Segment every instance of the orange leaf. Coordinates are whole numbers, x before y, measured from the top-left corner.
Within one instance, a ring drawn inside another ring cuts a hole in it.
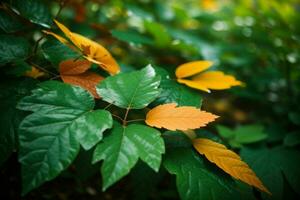
[[[256,175],[245,162],[242,161],[240,157],[236,153],[232,151],[227,149],[224,145],[214,142],[208,139],[203,139],[198,138],[193,140],[193,145],[196,150],[201,154],[205,156],[209,161],[216,164],[220,168],[233,177],[240,180],[265,192],[271,194],[268,189],[267,189]]]
[[[54,20],[57,25],[69,40],[70,39],[73,44],[83,53],[85,58],[91,62],[98,64],[99,66],[108,72],[112,75],[119,73],[120,69],[119,65],[117,63],[111,55],[108,50],[107,50],[101,45],[79,34],[71,32],[67,27],[55,20]],[[55,34],[50,34],[54,36],[61,41]]]
[[[63,61],[60,63],[59,68],[60,73],[64,75],[74,75],[83,73],[87,71],[90,67],[91,63],[89,61],[83,60],[78,60],[68,59],[70,60]]]
[[[198,109],[192,106],[188,106],[176,107],[176,103],[170,103],[168,104],[160,105],[154,108],[148,112],[145,121],[149,126],[153,126],[159,128],[165,128],[171,130],[183,130],[194,129],[199,128],[205,126],[210,122],[214,121],[218,116],[212,114]]]
[[[88,70],[90,66],[90,62],[86,61],[78,60],[76,61],[72,60],[69,60],[61,62],[59,67],[61,79],[66,83],[79,86],[87,90],[96,98],[100,98],[96,91],[96,86],[100,81],[104,79],[103,77],[93,72],[89,72],[86,70]]]

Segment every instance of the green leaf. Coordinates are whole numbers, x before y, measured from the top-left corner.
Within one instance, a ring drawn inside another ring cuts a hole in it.
[[[94,99],[90,93],[81,88],[55,81],[49,81],[41,83],[38,89],[33,90],[31,96],[24,97],[18,104],[18,108],[22,110],[33,111],[34,113],[27,116],[22,122],[19,129],[20,150],[19,159],[21,164],[23,188],[22,194],[25,194],[45,182],[55,178],[58,174],[69,166],[76,156],[79,150],[79,142],[87,149],[101,140],[103,131],[111,126],[111,119],[105,111],[91,111],[94,107]],[[90,141],[92,137],[95,141]]]
[[[75,132],[75,137],[76,135],[77,139],[85,150],[87,150],[91,148],[95,145],[101,140],[103,136],[102,133],[106,130],[111,128],[112,126],[112,117],[110,113],[108,111],[104,110],[97,110],[93,112],[89,112],[76,119],[72,124],[70,128],[71,130]]]
[[[167,131],[162,134],[165,142],[165,146],[168,148],[173,147],[173,148],[178,147],[184,147],[188,148],[193,146],[192,145],[190,138],[186,137],[188,136],[182,132],[178,131]]]
[[[144,24],[146,30],[154,37],[156,45],[160,47],[164,47],[170,44],[171,40],[171,38],[166,29],[163,25],[156,22],[150,21],[145,21]]]
[[[52,38],[50,39],[49,39],[41,46],[42,52],[45,58],[49,61],[56,67],[58,68],[60,62],[73,58],[77,58],[81,55],[67,46],[58,41],[58,40]]]
[[[24,75],[26,72],[31,71],[32,67],[33,66],[31,66],[27,63],[23,61],[17,61],[15,62],[14,62],[12,66],[5,71],[6,74],[13,75],[18,77]]]
[[[235,141],[242,144],[254,143],[255,142],[261,141],[267,138],[267,134],[264,131],[264,127],[260,125],[244,125],[246,126],[241,126],[236,129],[235,132]]]
[[[122,108],[139,109],[146,107],[150,103],[158,96],[160,91],[158,87],[160,83],[160,77],[156,75],[154,70],[150,64],[148,66],[138,71],[127,73],[123,73],[113,76],[107,78],[97,85],[97,91],[104,101],[111,103],[117,106]]]
[[[155,67],[156,72],[160,74],[161,74],[161,81],[160,86],[161,90],[160,94],[157,99],[153,102],[154,105],[158,105],[168,103],[177,103],[178,106],[193,106],[199,108],[200,108],[202,104],[202,100],[201,95],[197,92],[180,84],[179,84],[173,80],[171,80],[169,75],[167,71],[161,68],[157,67]]]
[[[266,185],[272,194],[272,196],[262,194],[264,199],[283,199],[284,184],[284,180],[282,174],[283,173],[287,180],[294,190],[296,192],[299,194],[300,176],[299,170],[300,166],[299,157],[300,159],[300,152],[295,150],[285,149],[281,147],[271,149],[263,148],[255,149],[257,148],[243,148],[241,151],[241,156],[250,166]]]
[[[149,38],[135,31],[129,30],[130,31],[126,31],[112,30],[111,32],[113,36],[119,40],[129,43],[140,44],[148,44],[148,45],[153,43],[153,41]]]
[[[231,139],[233,138],[235,134],[234,131],[224,126],[220,125],[218,125],[217,128],[218,132],[220,136],[226,139]]]
[[[240,126],[234,130],[228,128],[224,126],[217,126],[217,129],[220,136],[226,139],[231,146],[236,148],[240,148],[244,144],[248,144],[258,142],[264,140],[268,137],[268,133],[264,132],[264,127],[260,125],[254,125],[256,124],[252,125],[248,125]]]
[[[198,155],[190,149],[180,147],[182,148],[172,148],[167,150],[166,159],[164,163],[165,168],[172,174],[176,174],[176,182],[178,191],[181,199],[186,200],[219,199],[226,199],[231,200],[233,197],[238,195],[237,191],[234,191],[233,183],[234,183],[230,177],[216,168],[215,166],[209,163],[202,157]]]
[[[294,133],[287,134],[285,138],[284,139],[284,144],[285,146],[289,146],[291,147],[296,146],[300,144],[300,136],[299,132],[292,132]]]
[[[94,152],[93,159],[93,163],[98,162],[96,161],[104,160],[101,169],[103,184],[102,189],[105,190],[110,186],[123,177],[129,173],[131,168],[135,165],[138,160],[138,156],[137,149],[133,142],[126,137],[125,132],[126,129],[119,124],[115,122],[113,128],[111,132],[108,136],[104,138],[102,143],[98,144]]]
[[[3,65],[10,62],[15,61],[23,60],[27,58],[30,52],[30,47],[29,42],[25,39],[24,38],[7,35],[0,35],[1,40],[0,41],[0,65]]]
[[[24,26],[15,18],[8,14],[3,10],[1,8],[0,13],[0,29],[7,33],[13,33],[23,29]]]
[[[161,154],[164,153],[164,144],[159,132],[155,129],[142,125],[133,124],[126,127],[120,125],[119,123],[115,122],[113,128],[111,132],[108,136],[104,138],[102,142],[98,144],[95,150],[93,158],[93,163],[98,162],[96,161],[104,160],[101,169],[103,180],[103,185],[102,187],[104,191],[110,186],[123,177],[129,173],[131,169],[137,162],[139,157],[151,167],[157,171],[159,167],[161,160]]]
[[[19,124],[24,116],[24,112],[15,109],[17,103],[20,98],[28,94],[29,94],[30,90],[34,87],[36,82],[34,80],[25,78],[27,79],[21,80],[19,79],[1,80],[0,85],[0,111],[1,109],[0,118],[0,165],[5,161],[18,146],[18,142],[17,140],[18,136],[17,132]]]
[[[153,170],[158,171],[160,166],[161,160],[161,154],[165,153],[164,143],[163,139],[162,139],[159,131],[153,128],[143,125],[136,124],[132,124],[127,127],[126,130],[127,135],[126,135],[135,145],[138,151],[138,154],[141,159],[142,160],[150,166]]]
[[[15,0],[12,5],[13,5],[15,11],[23,17],[27,19],[33,23],[40,25],[47,28],[50,28],[53,23],[49,7],[47,6],[46,1],[42,0],[25,0],[27,1],[21,0]]]

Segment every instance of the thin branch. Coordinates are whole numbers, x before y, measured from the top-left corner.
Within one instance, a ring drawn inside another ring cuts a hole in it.
[[[124,127],[127,123],[126,119],[127,121],[127,119],[130,108],[129,106],[126,110],[126,111],[123,121],[123,123]]]
[[[66,1],[67,0],[61,0],[59,4],[59,9],[55,17],[55,19],[57,19],[65,5]]]
[[[29,64],[49,74],[50,74],[55,77],[59,76],[59,75],[47,70],[44,68],[39,66],[32,62],[29,62]]]
[[[112,104],[113,103],[109,103],[106,107],[102,108],[105,110],[109,108]]]
[[[119,116],[114,114],[110,114],[113,116],[121,120],[122,121],[124,120]]]
[[[128,120],[127,123],[140,121],[144,121],[146,119],[136,119],[132,120]]]

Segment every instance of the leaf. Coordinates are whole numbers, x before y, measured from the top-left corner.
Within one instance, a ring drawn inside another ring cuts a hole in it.
[[[134,124],[128,126],[126,131],[127,133],[127,137],[134,143],[137,148],[139,156],[144,162],[148,164],[151,168],[157,172],[159,169],[161,161],[161,154],[165,153],[164,142],[160,135],[160,132],[155,129],[149,127],[144,125]]]
[[[107,78],[97,85],[97,93],[101,96],[104,101],[111,103],[117,106],[122,108],[139,109],[146,107],[150,103],[158,96],[160,91],[158,87],[160,83],[160,77],[156,75],[154,70],[150,64],[148,66],[138,71],[127,73],[123,73]]]
[[[96,98],[100,98],[96,91],[96,86],[99,82],[103,80],[104,78],[96,73],[87,71],[90,67],[91,63],[89,61],[83,60],[77,60],[75,61],[71,59],[61,62],[59,66],[60,75],[63,81],[70,84],[79,86],[87,90]]]
[[[165,128],[169,130],[183,130],[194,129],[206,126],[210,122],[214,121],[217,117],[217,116],[207,112],[201,110],[194,107],[188,106],[176,107],[176,103],[170,103],[168,104],[160,105],[150,110],[147,114],[145,122],[150,126],[153,126],[159,128]]]
[[[176,181],[177,189],[179,193],[181,199],[186,200],[218,199],[231,200],[238,195],[234,188],[234,184],[230,178],[224,173],[211,164],[206,162],[205,160],[197,155],[196,155],[190,148],[171,148],[167,150],[166,158],[163,164],[169,173],[176,175]]]
[[[69,29],[62,24],[55,20],[54,20],[57,25],[67,38],[71,40],[71,41],[83,54],[85,58],[91,62],[98,64],[99,66],[108,72],[112,75],[119,73],[120,69],[119,65],[117,63],[111,55],[108,50],[107,50],[101,45],[83,36],[76,33],[71,32]]]
[[[249,164],[262,179],[266,184],[272,193],[272,199],[282,199],[284,198],[284,194],[285,188],[284,183],[284,179],[286,180],[292,188],[298,195],[300,194],[299,190],[300,182],[300,174],[299,170],[300,166],[299,157],[300,159],[300,151],[295,149],[285,148],[283,146],[279,146],[271,149],[265,148],[243,148],[241,151],[241,155]],[[262,196],[266,199],[271,199],[266,196]]]
[[[117,38],[117,39],[128,43],[141,44],[146,44],[151,45],[153,41],[149,38],[143,35],[138,32],[130,30],[129,31],[125,31],[113,30],[111,32],[113,37]]]
[[[232,139],[234,137],[235,133],[234,131],[227,127],[226,126],[218,125],[217,128],[218,132],[220,136],[226,139]]]
[[[55,81],[47,81],[39,85],[39,88],[32,91],[32,95],[24,98],[18,104],[18,109],[35,112],[26,117],[22,122],[19,129],[20,150],[19,159],[21,165],[22,175],[23,195],[31,190],[39,186],[43,183],[52,179],[69,166],[76,156],[79,150],[79,143],[86,149],[89,149],[102,139],[102,132],[112,126],[112,120],[110,115],[107,111],[101,110],[91,111],[94,106],[94,101],[92,96],[86,91],[79,87],[74,87]]]
[[[189,63],[182,64],[178,66],[175,72],[177,78],[180,79],[192,76],[197,74],[211,67],[214,64],[210,61],[193,61],[191,62],[187,62]]]
[[[177,80],[178,82],[186,85],[192,88],[197,89],[208,92],[210,92],[210,89],[219,90],[228,89],[233,86],[238,86],[243,84],[239,81],[235,79],[235,77],[229,75],[225,75],[223,72],[219,71],[212,71],[200,73],[201,72],[209,68],[213,63],[209,61],[192,61],[194,62],[189,62],[181,65],[177,68],[175,73],[176,73]],[[193,75],[192,80],[184,79],[183,78],[189,77]]]
[[[300,136],[299,132],[292,132],[294,133],[287,134],[284,139],[284,144],[285,146],[289,146],[291,147],[296,146],[300,144]]]
[[[79,57],[81,55],[74,50],[56,40],[52,39],[48,39],[45,43],[43,43],[41,47],[44,57],[49,61],[55,66],[59,66],[59,64],[63,61],[70,59],[74,59]]]
[[[260,148],[254,148],[256,149],[248,148],[242,148],[240,154],[241,156],[250,166],[266,185],[272,194],[272,197],[269,195],[262,194],[263,199],[267,199],[272,200],[270,199],[281,200],[283,197],[283,186],[284,182],[281,170],[279,166],[279,164],[276,157],[278,154],[274,149]]]
[[[177,79],[177,82],[184,84],[189,87],[191,88],[200,90],[210,93],[210,90],[204,86],[195,81],[184,79]]]
[[[16,12],[33,23],[40,25],[47,28],[50,28],[52,24],[52,17],[49,9],[45,1],[37,0],[25,0],[27,1],[21,0],[15,0],[12,4]]]
[[[30,50],[30,46],[28,41],[25,39],[24,38],[7,35],[0,35],[1,40],[0,41],[0,66],[10,62],[23,60],[27,58],[29,54]]]
[[[19,79],[6,79],[2,78],[0,82],[0,99],[1,103],[0,106],[1,113],[0,114],[0,128],[1,126],[0,133],[0,166],[7,160],[13,151],[16,151],[18,144],[18,133],[17,133],[19,125],[22,119],[25,115],[25,113],[16,109],[16,105],[20,98],[30,93],[30,90],[35,87],[36,81],[32,79],[27,79],[27,78],[23,80]]]
[[[4,31],[6,33],[13,33],[23,29],[24,26],[18,20],[7,13],[3,10],[1,8],[0,13],[0,29]]]
[[[242,144],[247,144],[261,141],[267,138],[268,136],[264,131],[264,127],[260,125],[255,125],[255,124],[253,125],[249,125],[239,126],[239,127],[235,129],[235,141]]]
[[[195,77],[192,78],[193,81],[199,84],[208,89],[220,90],[227,89],[228,89],[233,86],[238,86],[243,84],[241,82],[236,80],[234,76],[229,75],[225,75],[223,72],[219,71],[208,71],[210,72],[205,72],[195,76]]]
[[[161,90],[160,94],[157,99],[153,102],[155,106],[156,105],[170,103],[177,103],[178,106],[193,106],[199,108],[200,108],[202,103],[202,99],[199,93],[182,85],[177,83],[173,80],[170,79],[168,72],[161,68],[155,67],[156,72],[161,75],[161,80],[160,86]],[[162,75],[163,73],[166,75]]]
[[[150,21],[144,21],[144,25],[146,30],[153,36],[155,40],[155,44],[159,47],[165,47],[170,44],[171,40],[171,38],[170,36],[163,25],[156,22]]]
[[[242,161],[240,157],[234,152],[229,150],[223,145],[212,141],[208,139],[202,139],[198,138],[193,140],[193,145],[196,150],[201,154],[205,156],[210,162],[214,163],[223,170],[230,175],[235,178],[240,180],[265,192],[271,194],[268,190],[259,179],[256,175],[249,167],[246,163]]]
[[[11,75],[15,75],[13,76],[19,77],[25,74],[27,71],[31,71],[32,67],[33,66],[30,66],[27,62],[23,61],[16,61],[14,62],[13,62],[10,68],[6,69],[5,73]]]
[[[31,70],[26,72],[24,75],[25,76],[30,77],[36,79],[40,77],[45,75],[45,74],[44,72],[40,70],[35,67],[31,67]]]
[[[103,184],[102,189],[105,190],[110,186],[127,174],[136,163],[139,157],[145,162],[152,168],[157,172],[161,161],[161,154],[164,153],[164,144],[159,132],[152,128],[142,125],[132,124],[127,127],[123,126],[116,122],[111,132],[108,136],[104,138],[102,142],[98,144],[95,150],[93,158],[93,163],[98,162],[96,161],[104,160],[101,169],[103,180]]]
[[[240,148],[242,144],[248,144],[258,142],[264,140],[268,137],[267,133],[264,132],[264,127],[260,125],[254,124],[252,125],[248,125],[240,126],[233,130],[228,128],[224,126],[219,126],[217,127],[218,131],[219,134],[224,138],[228,140],[229,144],[233,147]]]

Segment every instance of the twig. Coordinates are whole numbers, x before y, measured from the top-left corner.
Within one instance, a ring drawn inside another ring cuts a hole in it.
[[[122,122],[123,120],[123,119],[117,115],[113,114],[110,114],[113,116],[121,120]]]
[[[127,119],[130,108],[129,106],[126,110],[126,111],[123,121],[123,123],[124,127],[127,123],[126,119],[127,121]]]
[[[132,120],[128,120],[127,123],[139,121],[144,121],[146,119],[136,119]]]
[[[105,110],[109,108],[112,104],[113,103],[109,103],[106,107],[102,108]]]
[[[55,77],[59,76],[59,75],[47,70],[46,69],[39,66],[32,62],[28,62],[28,63],[37,68],[49,74],[50,74]]]

